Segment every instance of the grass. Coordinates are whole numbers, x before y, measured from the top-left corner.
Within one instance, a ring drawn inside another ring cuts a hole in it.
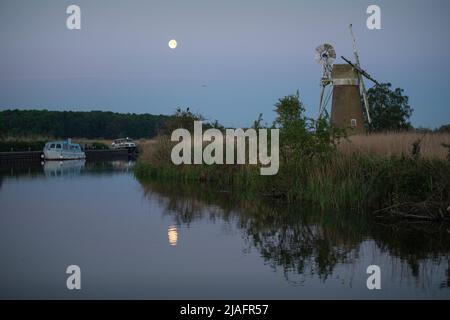
[[[350,155],[358,154],[382,157],[386,157],[406,155],[410,155],[412,151],[412,147],[415,142],[420,141],[420,153],[423,158],[432,159],[446,159],[448,156],[448,150],[442,144],[450,144],[450,133],[428,133],[404,132],[395,133],[395,132],[389,133],[378,133],[367,135],[357,135],[351,136],[346,140],[342,140],[339,145],[339,149],[343,154]]]
[[[450,213],[446,210],[450,203],[450,162],[447,158],[447,150],[441,143],[447,143],[450,136],[446,134],[437,134],[421,135],[414,133],[395,133],[364,136],[354,136],[339,144],[338,149],[325,159],[318,157],[300,159],[293,161],[281,162],[279,174],[272,176],[261,176],[257,165],[173,165],[170,158],[172,144],[166,136],[144,143],[139,161],[135,168],[136,175],[142,179],[157,179],[195,183],[207,183],[212,187],[255,197],[267,196],[280,198],[287,203],[310,203],[319,206],[323,209],[354,210],[360,212],[373,212],[377,210],[378,214],[384,213],[378,210],[388,209],[384,214],[392,214],[394,207],[397,215],[420,217],[427,219],[450,219]],[[418,138],[422,139],[418,147],[412,147]]]

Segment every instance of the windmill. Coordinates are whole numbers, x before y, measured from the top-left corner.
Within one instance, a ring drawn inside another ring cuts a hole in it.
[[[331,121],[338,127],[349,129],[354,133],[365,133],[363,107],[365,108],[368,123],[371,124],[370,111],[364,79],[365,78],[379,85],[367,72],[360,67],[359,56],[356,47],[356,41],[352,29],[352,25],[349,26],[353,42],[353,48],[355,63],[342,56],[340,57],[347,63],[343,64],[332,64],[336,57],[336,53],[332,46],[328,44],[319,45],[316,49],[316,60],[322,67],[321,89],[319,107],[319,118],[321,118],[331,96],[332,98],[331,117]],[[360,101],[363,100],[364,107]]]
[[[336,53],[332,45],[326,43],[319,46],[315,49],[315,58],[316,62],[322,66],[322,75],[320,83],[321,87],[319,107],[319,113],[318,117],[320,118],[328,103],[329,99],[331,95],[331,89],[327,92],[326,96],[325,93],[328,86],[332,84],[332,77],[331,79],[332,71],[332,64],[336,57]]]

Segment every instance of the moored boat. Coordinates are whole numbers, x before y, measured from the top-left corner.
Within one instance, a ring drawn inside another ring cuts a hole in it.
[[[127,137],[128,138],[123,138],[114,140],[111,145],[112,148],[115,149],[122,149],[135,150],[136,148],[136,143],[131,139]]]
[[[70,139],[66,141],[51,141],[46,143],[43,152],[43,156],[45,160],[68,160],[85,159],[85,154],[80,145],[76,143],[72,143]]]

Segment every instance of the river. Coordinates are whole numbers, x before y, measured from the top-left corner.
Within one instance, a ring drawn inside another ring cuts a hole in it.
[[[164,182],[142,183],[133,176],[132,162],[122,161],[85,163],[77,161],[15,166],[1,166],[0,171],[0,298],[5,299],[314,299],[330,298],[349,299],[450,299],[450,226],[420,222],[374,221],[352,213],[323,212],[302,206],[287,206],[267,201],[237,200],[232,193],[219,192],[205,186],[187,186]],[[67,290],[68,265],[78,265],[81,271],[81,290]],[[380,267],[381,290],[369,290],[366,284],[368,276],[366,268],[372,264]]]

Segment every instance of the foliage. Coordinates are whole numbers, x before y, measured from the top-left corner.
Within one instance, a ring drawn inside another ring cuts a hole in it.
[[[52,136],[56,138],[78,137],[81,138],[96,138],[113,139],[122,137],[141,138],[147,138],[155,136],[164,123],[169,117],[162,115],[140,114],[122,114],[110,112],[96,111],[84,112],[62,111],[34,110],[6,110],[0,112],[0,132],[2,131],[4,135],[13,136],[20,136],[41,135]]]
[[[213,128],[223,131],[225,130],[225,127],[216,120],[212,121],[206,121],[205,117],[201,114],[192,112],[189,107],[185,109],[177,108],[174,114],[167,118],[167,119],[164,123],[160,134],[170,136],[174,130],[181,128],[185,129],[192,133],[194,130],[194,121],[202,121],[202,130]]]
[[[303,103],[299,100],[299,93],[297,90],[296,94],[283,97],[275,104],[275,111],[277,114],[275,121],[275,125],[281,128],[288,128],[293,126],[297,126],[306,127],[306,118],[303,114],[305,110]]]
[[[2,139],[5,135],[6,134],[6,130],[3,123],[1,116],[0,114],[0,139]]]
[[[447,149],[447,160],[449,160],[450,162],[450,142],[449,144],[443,143],[442,142],[442,146]]]
[[[436,130],[437,132],[442,133],[450,133],[450,124],[446,124],[448,125],[443,125]]]
[[[0,152],[21,151],[42,151],[47,141],[39,140],[33,140],[35,141],[27,140],[0,140]]]
[[[367,124],[367,117],[365,117],[366,121],[366,125],[369,129],[369,131],[386,131],[403,130],[412,128],[409,119],[411,117],[413,110],[408,103],[409,97],[403,94],[404,90],[400,88],[396,88],[395,90],[391,90],[391,83],[383,83],[369,89],[367,93],[369,104],[369,109],[371,120],[371,124]]]
[[[261,112],[258,116],[258,117],[253,123],[252,128],[256,130],[263,128],[264,128],[264,126],[262,122],[263,122],[263,115]]]
[[[108,150],[109,148],[110,147],[106,144],[102,142],[94,141],[94,142],[86,144],[84,144],[84,149],[89,150],[91,149],[96,150]]]
[[[275,105],[275,111],[277,114],[274,124],[280,131],[280,148],[281,156],[286,164],[290,161],[297,162],[302,159],[309,159],[312,157],[321,157],[335,150],[336,144],[343,135],[344,137],[345,131],[339,129],[330,124],[327,113],[318,120],[309,119],[304,115],[305,109],[299,97],[299,91],[294,95],[286,96],[280,99]]]
[[[173,131],[179,128],[187,129],[189,132],[193,132],[194,126],[194,121],[202,121],[205,119],[202,115],[194,113],[188,108],[185,109],[177,108],[175,112],[171,117],[166,120],[164,124],[162,133],[170,136]]]

